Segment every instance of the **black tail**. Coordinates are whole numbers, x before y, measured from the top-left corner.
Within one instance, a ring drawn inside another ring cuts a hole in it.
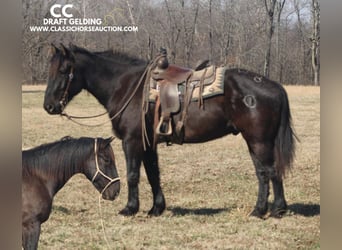
[[[286,170],[291,168],[295,155],[295,140],[298,139],[294,132],[292,128],[292,120],[289,105],[288,97],[285,89],[281,88],[282,89],[281,98],[281,107],[280,122],[278,131],[277,135],[275,139],[275,165],[277,174],[280,179],[284,177]]]

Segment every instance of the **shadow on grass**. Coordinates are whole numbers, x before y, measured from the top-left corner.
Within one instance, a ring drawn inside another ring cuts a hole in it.
[[[53,205],[52,208],[53,210],[66,214],[70,215],[71,213],[69,209],[62,206],[57,206]]]
[[[295,214],[301,215],[307,217],[312,217],[318,215],[320,215],[320,205],[318,204],[308,204],[296,203],[294,204],[288,205],[288,210],[294,213]]]
[[[78,213],[77,214],[81,212],[82,213],[88,211],[88,209],[80,208],[82,209],[76,210],[71,210],[63,206],[54,205],[52,206],[52,210],[54,210],[54,211],[68,215],[70,215],[74,213]]]
[[[46,91],[44,90],[22,90],[22,93],[43,93]]]
[[[232,209],[226,208],[196,208],[192,209],[190,208],[174,207],[170,207],[166,209],[170,211],[176,216],[195,215],[207,215],[205,216],[217,214],[224,212],[230,211]]]
[[[196,215],[207,215],[205,216],[218,214],[223,212],[227,212],[231,211],[231,208],[186,208],[180,207],[176,206],[178,207],[171,207],[167,208],[167,210],[171,211],[174,216]],[[288,205],[288,210],[292,212],[294,214],[301,215],[307,217],[311,217],[315,216],[320,215],[320,205],[318,204],[311,204],[293,203],[295,204]]]

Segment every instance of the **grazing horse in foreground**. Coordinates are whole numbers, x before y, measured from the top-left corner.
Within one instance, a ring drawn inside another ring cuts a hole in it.
[[[157,148],[152,142],[156,140],[155,126],[159,116],[156,107],[158,102],[148,101],[146,106],[146,82],[150,81],[148,72],[152,65],[147,62],[120,52],[104,53],[92,52],[74,45],[57,47],[52,45],[52,55],[49,65],[49,72],[48,83],[45,94],[44,107],[49,114],[63,114],[65,107],[71,99],[83,89],[89,92],[105,107],[111,120],[114,133],[121,140],[126,160],[128,188],[128,203],[119,213],[125,215],[135,215],[139,209],[139,197],[138,187],[141,163],[143,163],[153,194],[153,205],[149,212],[150,215],[160,215],[165,209],[165,199],[160,184],[160,177]],[[201,98],[201,100],[185,102],[184,98],[180,98],[180,110],[186,109],[186,119],[182,116],[183,112],[173,113],[171,125],[174,131],[178,130],[175,125],[180,121],[184,122],[182,129],[182,143],[200,143],[222,137],[228,134],[241,134],[246,142],[255,167],[256,173],[259,183],[259,188],[256,206],[250,215],[262,217],[268,212],[269,184],[273,183],[274,200],[270,216],[280,217],[286,210],[287,206],[284,195],[283,178],[286,171],[292,164],[295,148],[295,135],[291,126],[291,118],[287,93],[281,85],[253,72],[237,69],[226,69],[222,76],[222,93]],[[192,70],[173,66],[174,71],[168,69],[168,65],[158,65],[162,69],[159,80],[183,79],[194,74]]]
[[[47,220],[51,212],[53,199],[54,196],[72,176],[78,173],[83,173],[93,184],[105,200],[114,200],[120,192],[120,182],[115,164],[114,154],[110,143],[114,137],[108,139],[83,137],[78,139],[74,139],[70,137],[66,137],[58,141],[51,143],[42,145],[22,152],[22,245],[25,250],[37,249],[40,234],[41,224]]]

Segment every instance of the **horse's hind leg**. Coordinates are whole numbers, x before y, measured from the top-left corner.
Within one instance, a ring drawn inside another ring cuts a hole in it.
[[[286,212],[287,208],[286,200],[285,200],[283,184],[282,180],[277,177],[274,177],[270,180],[272,180],[274,195],[274,202],[271,211],[271,216],[279,218],[280,217]]]
[[[270,180],[275,174],[274,164],[273,147],[271,144],[263,143],[248,143],[249,150],[254,164],[259,184],[258,196],[255,208],[250,215],[262,218],[266,214],[268,210],[268,206],[269,186]]]
[[[143,161],[144,165],[147,176],[152,189],[153,197],[153,205],[151,209],[148,214],[151,215],[157,216],[161,214],[165,209],[165,200],[160,184],[160,175],[158,163],[158,158],[157,151],[150,148],[149,148],[144,152]]]

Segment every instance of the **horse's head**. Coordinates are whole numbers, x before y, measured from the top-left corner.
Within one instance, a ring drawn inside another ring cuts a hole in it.
[[[61,114],[63,110],[69,101],[77,94],[82,90],[82,87],[75,71],[75,58],[71,50],[68,49],[61,44],[61,47],[59,48],[52,44],[51,47],[51,57],[49,67],[49,71],[47,87],[45,92],[44,105],[44,109],[50,114]]]
[[[120,179],[118,175],[115,163],[114,153],[112,148],[110,144],[114,137],[111,137],[106,139],[100,138],[95,139],[94,149],[94,153],[95,157],[86,164],[87,165],[86,176],[90,179],[97,190],[102,194],[102,198],[108,200],[114,200],[120,192]]]

